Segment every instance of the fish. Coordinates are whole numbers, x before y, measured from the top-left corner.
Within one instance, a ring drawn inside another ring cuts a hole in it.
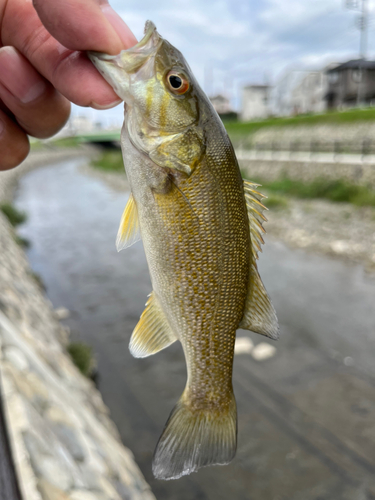
[[[247,329],[275,340],[279,338],[279,327],[275,310],[259,275],[256,262],[263,243],[264,197],[257,189],[258,185],[242,179],[233,147],[221,120],[195,78],[183,55],[158,33],[154,24],[147,20],[143,38],[137,45],[114,56],[90,51],[88,57],[125,104],[124,122],[121,134],[121,148],[131,194],[121,219],[117,240],[117,250],[123,250],[142,238],[153,288],[139,321],[132,334],[129,347],[133,356],[141,358],[154,354],[180,340],[187,365],[187,382],[181,397],[172,411],[155,449],[152,466],[155,478],[165,480],[176,479],[196,471],[203,466],[229,464],[235,455],[237,444],[237,409],[232,383],[235,338],[237,328]]]

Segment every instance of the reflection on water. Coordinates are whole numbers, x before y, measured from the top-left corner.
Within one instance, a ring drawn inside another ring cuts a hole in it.
[[[276,345],[276,355],[259,362],[246,352],[236,357],[234,386],[239,408],[239,449],[235,461],[228,467],[208,468],[178,481],[160,482],[153,480],[151,473],[152,452],[169,413],[182,391],[185,383],[186,371],[181,349],[177,344],[151,358],[136,361],[129,355],[127,343],[152,288],[141,241],[118,255],[114,246],[119,221],[129,193],[117,193],[98,180],[82,174],[79,169],[80,159],[36,170],[22,178],[16,205],[28,213],[28,220],[20,232],[33,243],[28,253],[32,268],[41,275],[54,306],[65,306],[73,313],[66,323],[71,327],[73,338],[87,340],[94,348],[99,361],[100,388],[125,443],[133,450],[142,470],[159,499],[279,499],[355,498],[365,480],[369,488],[375,488],[375,434],[374,361],[375,321],[375,280],[364,277],[360,268],[288,249],[283,245],[268,240],[260,262],[261,274],[274,302],[281,323],[281,339]],[[265,340],[259,336],[243,332],[256,346]],[[366,413],[354,410],[366,406]]]

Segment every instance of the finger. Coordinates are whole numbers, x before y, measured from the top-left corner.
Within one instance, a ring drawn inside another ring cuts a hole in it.
[[[60,130],[69,118],[70,110],[70,103],[45,80],[14,47],[2,47],[0,51],[0,98],[6,106],[12,113],[17,121],[28,134],[40,138],[44,138],[52,136]]]
[[[49,34],[42,24],[30,0],[13,0],[7,3],[3,17],[1,37],[3,45],[14,45],[51,84],[71,101],[82,106],[92,106],[98,108],[106,108],[111,107],[119,103],[119,98],[99,74],[84,53],[70,50],[66,48]],[[96,31],[92,29],[93,23],[81,17],[79,21],[70,20],[78,31],[74,32],[78,41],[74,48],[75,43],[70,40],[70,47],[80,50],[84,48],[111,53],[121,48],[122,40],[119,44],[116,32],[113,28],[111,37],[107,32],[103,37],[101,33],[101,24],[96,26]],[[95,22],[107,24],[107,18],[102,14],[98,5],[95,16]],[[66,0],[49,2],[51,10],[61,3],[66,5]],[[84,46],[79,30],[87,39]],[[59,31],[61,31],[68,28],[65,21]],[[94,0],[87,0],[87,4],[95,3]],[[86,21],[89,27],[87,31],[86,27]],[[113,43],[113,36],[117,42]],[[67,20],[67,14],[63,19]]]
[[[73,50],[94,50],[111,54],[116,54],[123,49],[134,45],[138,42],[128,27],[105,0],[33,0],[34,7],[47,30],[64,46]]]
[[[14,167],[20,164],[25,159],[29,152],[29,142],[26,134],[6,113],[0,110],[0,149],[1,153],[0,158],[0,170],[6,170]]]

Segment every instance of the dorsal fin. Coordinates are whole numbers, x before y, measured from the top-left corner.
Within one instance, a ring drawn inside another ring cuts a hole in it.
[[[141,316],[139,321],[134,330],[130,341],[129,348],[132,355],[137,358],[145,357],[152,355],[165,348],[177,340],[176,336],[171,329],[164,313],[159,304],[154,292],[152,292],[149,297],[144,311]]]
[[[261,223],[267,220],[262,212],[267,209],[260,201],[264,196],[255,189],[258,185],[244,180],[244,189],[250,228],[252,252],[250,258],[250,269],[248,294],[245,305],[244,314],[239,327],[245,329],[261,334],[276,340],[279,336],[279,331],[278,322],[275,310],[273,306],[259,274],[256,263],[261,246],[264,242],[262,235],[265,231]]]
[[[116,243],[116,247],[118,252],[132,245],[141,239],[140,229],[136,204],[132,192],[124,210],[121,220],[117,236]]]
[[[258,251],[262,252],[261,244],[264,244],[263,235],[265,231],[262,225],[264,221],[268,221],[263,214],[264,210],[269,210],[260,202],[265,196],[255,189],[260,185],[244,180],[243,182],[248,215],[249,219],[252,247],[252,251],[255,259],[258,259]]]

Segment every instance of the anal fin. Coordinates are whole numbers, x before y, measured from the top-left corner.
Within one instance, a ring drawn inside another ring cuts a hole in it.
[[[139,223],[137,209],[133,194],[131,194],[128,201],[122,216],[117,236],[116,243],[116,247],[118,252],[132,245],[141,239]]]
[[[154,354],[167,347],[178,339],[171,329],[167,319],[153,291],[149,297],[144,311],[141,316],[139,321],[134,330],[130,341],[129,348],[132,355],[137,358],[143,358]]]

